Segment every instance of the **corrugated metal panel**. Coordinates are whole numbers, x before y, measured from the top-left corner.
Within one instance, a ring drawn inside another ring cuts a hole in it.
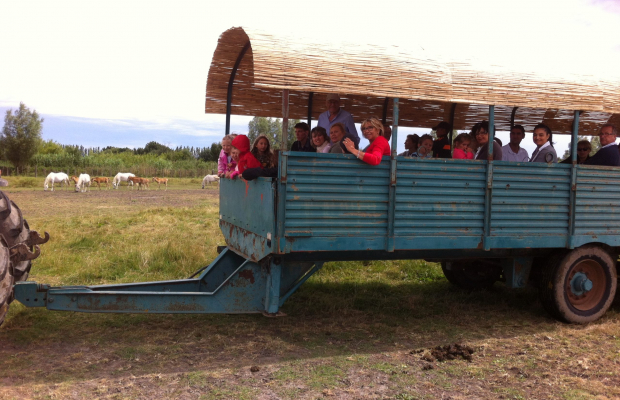
[[[347,237],[364,236],[387,236],[389,176],[389,164],[387,160],[376,166],[363,165],[359,160],[352,160],[350,156],[331,154],[290,153],[288,159],[285,201],[286,213],[284,236],[289,237],[310,237],[325,236],[334,237],[346,235]]]
[[[540,163],[521,163],[495,162],[493,172],[491,216],[491,236],[563,235],[568,234],[570,193],[570,165],[559,164],[551,165]]]
[[[481,162],[453,160],[426,160],[399,158],[397,162],[397,179],[395,205],[395,237],[412,236],[479,236],[483,234],[485,182],[486,165]]]
[[[600,168],[579,166],[577,172],[576,212],[575,225],[575,235],[620,235],[620,170],[613,168]]]

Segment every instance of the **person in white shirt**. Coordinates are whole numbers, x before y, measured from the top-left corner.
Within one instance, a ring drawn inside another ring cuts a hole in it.
[[[510,141],[507,145],[502,147],[502,161],[525,162],[529,162],[529,156],[526,150],[520,147],[520,142],[524,139],[525,135],[525,131],[522,125],[514,125],[510,132]]]

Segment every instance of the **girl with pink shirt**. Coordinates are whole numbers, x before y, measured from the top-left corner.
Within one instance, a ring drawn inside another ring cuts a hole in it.
[[[469,147],[472,141],[470,135],[466,133],[461,133],[455,138],[454,143],[453,159],[464,159],[471,160],[475,158],[473,152],[469,151]]]
[[[232,141],[236,135],[235,134],[231,134],[226,136],[221,140],[222,149],[219,156],[218,165],[218,176],[222,177],[226,175],[227,172],[233,172],[236,166],[236,161],[232,157],[231,153],[232,147]]]

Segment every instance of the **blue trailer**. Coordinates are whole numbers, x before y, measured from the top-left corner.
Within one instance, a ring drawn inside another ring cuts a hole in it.
[[[615,298],[618,272],[616,262],[620,248],[620,168],[578,165],[575,158],[578,134],[596,133],[602,124],[620,119],[620,85],[616,83],[617,105],[607,106],[569,89],[537,99],[507,95],[499,89],[480,88],[491,100],[484,102],[473,85],[468,100],[448,101],[439,78],[399,75],[408,82],[401,91],[407,98],[381,96],[363,87],[356,92],[350,82],[358,78],[355,71],[340,77],[344,83],[336,88],[331,80],[321,81],[324,71],[295,75],[295,54],[301,47],[284,45],[265,51],[265,37],[238,27],[222,34],[209,74],[206,111],[227,113],[227,134],[234,105],[241,115],[271,115],[281,106],[285,129],[289,118],[307,112],[309,123],[319,114],[314,106],[328,92],[349,90],[349,98],[357,101],[358,114],[383,112],[383,120],[393,125],[392,154],[373,167],[350,155],[280,152],[277,178],[259,178],[252,181],[223,179],[220,184],[220,227],[227,243],[215,260],[189,279],[116,285],[57,287],[25,281],[14,284],[14,298],[27,306],[63,311],[131,313],[261,313],[277,316],[284,302],[327,261],[419,259],[439,261],[448,281],[467,290],[486,288],[501,280],[510,288],[521,288],[532,282],[538,287],[542,304],[554,317],[567,322],[584,323],[599,319]],[[478,119],[489,119],[489,142],[493,143],[494,127],[511,127],[517,121],[528,127],[541,120],[555,122],[557,131],[572,134],[572,164],[494,162],[491,145],[487,160],[423,159],[396,156],[400,117],[411,126],[417,121],[445,119],[458,128]],[[278,65],[265,65],[279,53],[292,64],[293,73]],[[389,75],[384,83],[392,93],[400,93]],[[423,90],[429,82],[435,86],[435,96]],[[580,102],[591,108],[587,111],[574,106]],[[453,92],[460,82],[451,82]]]

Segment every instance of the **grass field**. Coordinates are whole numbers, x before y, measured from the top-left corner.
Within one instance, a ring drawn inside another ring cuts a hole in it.
[[[456,290],[444,279],[438,266],[420,261],[329,262],[286,302],[283,310],[288,316],[272,319],[257,315],[131,315],[68,313],[26,308],[14,301],[5,324],[0,329],[0,399],[151,399],[155,398],[206,399],[532,399],[620,399],[620,305],[617,300],[603,319],[586,326],[567,325],[552,320],[543,310],[533,290],[507,290],[500,282],[490,291],[467,293]],[[52,238],[42,249],[42,256],[34,262],[30,280],[57,285],[94,284],[184,278],[216,257],[216,246],[225,244],[218,228],[218,189],[214,186],[200,191],[200,180],[179,179],[167,190],[96,190],[84,194],[65,190],[43,192],[41,179],[33,187],[13,181],[6,192],[21,208],[32,229],[49,232]],[[474,351],[471,361],[460,359],[427,362],[431,348],[455,343],[468,344]]]

